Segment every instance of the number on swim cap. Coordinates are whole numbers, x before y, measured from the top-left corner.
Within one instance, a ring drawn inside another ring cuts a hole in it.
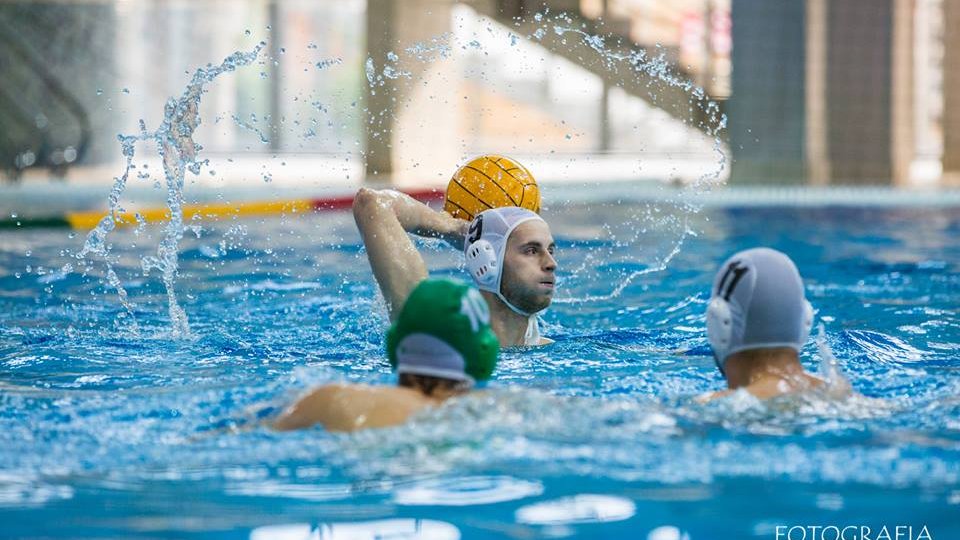
[[[483,216],[481,215],[476,218],[470,225],[468,233],[468,242],[473,243],[477,242],[482,236],[483,224]]]

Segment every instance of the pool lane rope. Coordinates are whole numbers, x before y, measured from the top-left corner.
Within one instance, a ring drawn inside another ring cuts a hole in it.
[[[200,219],[212,221],[242,217],[279,216],[334,210],[342,210],[350,208],[353,202],[353,195],[336,197],[307,199],[243,202],[235,203],[187,205],[182,206],[183,220]],[[95,211],[91,212],[70,212],[57,216],[7,218],[0,220],[0,229],[69,228],[76,230],[90,230],[97,226],[105,215],[107,211]],[[169,221],[172,216],[168,207],[162,207],[115,213],[113,219],[117,227],[134,226],[141,222],[150,223],[164,223]],[[437,189],[403,190],[403,192],[422,202],[442,201],[444,197],[444,191]]]

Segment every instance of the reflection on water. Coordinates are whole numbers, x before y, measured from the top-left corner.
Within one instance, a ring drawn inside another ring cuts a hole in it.
[[[647,536],[647,540],[690,540],[690,536],[685,532],[674,526],[661,526],[650,531]]]
[[[515,515],[516,522],[537,525],[557,525],[595,523],[626,520],[632,517],[637,509],[631,500],[620,497],[590,494],[581,494],[570,497],[542,502],[524,506],[516,510]]]
[[[410,519],[394,519],[368,522],[322,524],[317,527],[306,524],[295,524],[264,526],[254,529],[250,534],[250,540],[378,540],[382,539],[413,540],[457,540],[461,538],[460,531],[454,526],[448,523],[430,520]]]
[[[398,489],[394,492],[393,501],[400,505],[441,506],[468,506],[499,503],[540,495],[543,491],[543,486],[538,482],[530,482],[502,476],[494,477],[475,477],[446,478],[419,482]]]

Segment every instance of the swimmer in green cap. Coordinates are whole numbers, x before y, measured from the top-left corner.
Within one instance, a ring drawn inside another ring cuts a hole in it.
[[[443,239],[463,251],[466,267],[489,307],[492,328],[503,346],[526,346],[547,344],[552,341],[540,335],[538,315],[550,305],[555,290],[557,261],[554,257],[555,244],[549,226],[539,215],[527,209],[516,207],[495,208],[483,211],[470,222],[457,219],[443,212],[436,211],[406,195],[395,191],[361,188],[354,199],[353,213],[364,242],[371,267],[385,299],[391,319],[395,319],[408,294],[418,282],[427,277],[426,265],[407,233]]]
[[[499,344],[490,326],[490,316],[487,304],[477,289],[462,283],[444,279],[427,279],[418,284],[410,294],[386,337],[386,349],[391,364],[399,376],[397,387],[345,384],[331,384],[314,389],[282,413],[272,424],[276,430],[292,430],[322,424],[328,431],[350,431],[401,424],[418,411],[441,404],[447,399],[468,392],[476,381],[488,380],[496,366]]]

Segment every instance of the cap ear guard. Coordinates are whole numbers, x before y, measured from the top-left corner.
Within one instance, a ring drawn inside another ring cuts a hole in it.
[[[466,265],[469,272],[478,285],[486,287],[492,287],[496,285],[499,272],[498,257],[493,245],[487,240],[481,239],[474,242],[466,249],[465,254]]]
[[[731,345],[733,334],[733,316],[729,303],[720,297],[715,297],[709,302],[706,314],[707,330],[708,339],[714,354],[715,361],[722,375],[724,372],[723,365]]]

